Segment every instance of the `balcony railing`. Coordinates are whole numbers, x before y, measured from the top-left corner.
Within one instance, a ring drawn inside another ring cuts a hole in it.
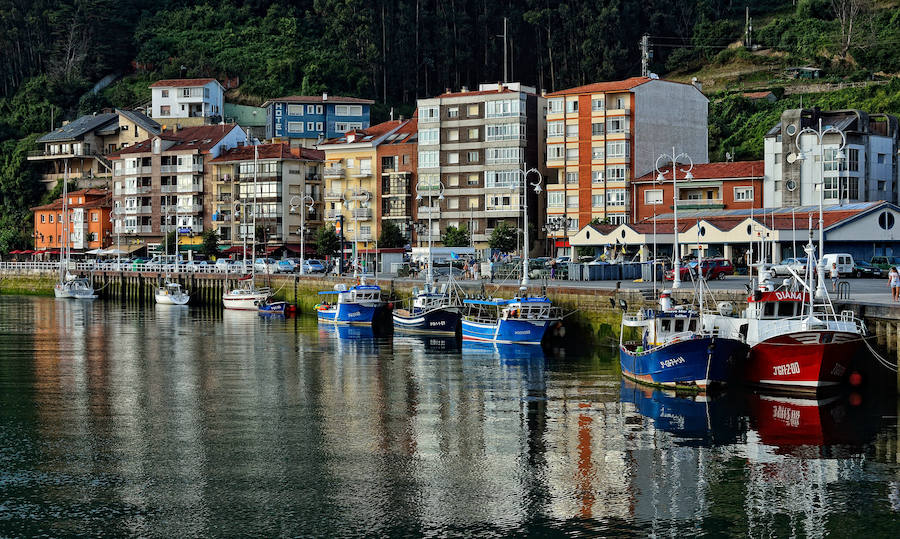
[[[152,226],[148,225],[141,226],[125,226],[122,233],[127,234],[148,234],[152,233]]]
[[[161,185],[160,189],[161,193],[169,193],[176,192],[177,188],[177,186],[173,184],[168,184],[166,185]]]
[[[148,214],[152,213],[152,206],[136,206],[134,207],[125,207],[123,211],[126,214]]]
[[[719,198],[717,199],[678,199],[677,204],[678,208],[701,208],[720,207],[724,207],[724,203],[723,199]]]
[[[175,173],[179,170],[177,165],[161,165],[160,168],[160,173],[165,174]]]
[[[331,165],[324,168],[324,175],[326,178],[331,177],[342,177],[344,173],[344,167],[341,165]]]
[[[349,193],[349,199],[351,200],[364,202],[371,199],[373,195],[369,191],[365,190],[354,190]]]
[[[370,233],[360,233],[355,236],[356,241],[372,241],[373,237],[374,236]]]
[[[229,192],[229,194],[220,194],[218,195],[216,200],[219,202],[231,202],[232,200],[232,196]]]
[[[189,185],[183,185],[181,184],[177,185],[177,192],[181,193],[192,192],[198,192],[203,190],[202,184],[194,183]]]
[[[196,213],[202,211],[203,206],[200,204],[194,204],[192,205],[179,205],[174,209],[179,213],[183,214]]]
[[[330,210],[326,210],[325,215],[327,220],[333,220],[338,219],[341,215],[342,214],[341,210],[335,209],[328,209]]]
[[[327,191],[324,194],[324,200],[329,201],[339,201],[343,200],[343,194],[339,192]]]
[[[354,178],[355,177],[368,177],[372,176],[372,170],[370,169],[359,169],[358,171],[353,173]]]
[[[151,186],[126,186],[121,189],[121,193],[125,195],[129,195],[148,194],[151,190]]]
[[[352,218],[356,220],[368,220],[372,218],[372,210],[369,208],[356,208],[352,210]]]

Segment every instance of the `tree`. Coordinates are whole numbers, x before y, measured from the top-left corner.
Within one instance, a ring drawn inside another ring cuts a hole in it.
[[[202,243],[201,252],[209,256],[214,256],[219,253],[218,244],[218,234],[215,230],[209,229],[202,232]]]
[[[378,241],[379,248],[393,248],[402,247],[408,242],[402,234],[398,226],[391,221],[386,220],[382,222],[382,229]]]
[[[317,231],[316,238],[316,250],[319,257],[325,257],[333,255],[339,251],[340,247],[340,240],[335,231],[334,227],[329,225],[321,228]]]
[[[445,247],[465,247],[470,245],[470,236],[466,226],[462,226],[458,228],[453,226],[448,226],[442,238],[442,242]]]
[[[517,231],[506,222],[504,221],[495,227],[489,239],[489,246],[493,249],[503,252],[510,252],[516,249],[517,241]]]

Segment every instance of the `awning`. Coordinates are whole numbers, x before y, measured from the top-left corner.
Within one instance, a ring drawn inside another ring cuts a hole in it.
[[[244,250],[242,246],[232,246],[221,252],[224,254],[244,253]],[[252,249],[248,248],[246,250],[247,253],[252,253]]]
[[[287,244],[283,247],[287,250],[293,253],[301,253],[301,249],[299,245],[291,244]],[[316,250],[314,245],[307,244],[303,247],[305,247],[305,254],[315,254]]]
[[[188,245],[180,245],[178,246],[178,250],[183,252],[186,251],[199,251],[204,247],[200,244],[190,244]]]
[[[278,250],[283,248],[283,246],[275,246],[271,247],[267,247],[265,251],[266,254],[270,254]]]
[[[104,254],[102,249],[99,248],[91,250],[85,252],[84,254],[93,255],[100,255]]]

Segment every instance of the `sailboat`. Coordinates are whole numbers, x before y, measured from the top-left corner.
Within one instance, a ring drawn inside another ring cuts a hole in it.
[[[223,304],[225,309],[258,311],[260,305],[264,305],[272,294],[270,288],[266,287],[257,288],[255,282],[255,264],[251,264],[251,274],[239,279],[239,286],[223,294]],[[256,252],[256,236],[255,238],[257,207],[257,191],[256,187],[258,168],[258,148],[254,141],[254,180],[253,217],[252,221],[253,239],[252,245],[254,256]],[[246,248],[243,255],[246,259]],[[243,265],[246,267],[246,260]]]
[[[186,291],[182,289],[181,284],[176,281],[172,281],[167,273],[164,283],[155,290],[155,299],[157,304],[172,305],[185,305],[190,301],[190,296]],[[178,220],[177,203],[176,205],[175,246],[175,257],[174,259],[175,269],[176,276],[178,272]],[[168,253],[168,234],[166,234],[165,250],[166,256]]]
[[[54,287],[54,294],[56,298],[86,299],[97,299],[92,283],[89,279],[74,276],[68,273],[71,250],[70,246],[71,234],[69,226],[70,220],[68,209],[68,163],[66,163],[64,176],[63,199],[63,221],[62,226],[64,239],[60,252],[59,278]]]

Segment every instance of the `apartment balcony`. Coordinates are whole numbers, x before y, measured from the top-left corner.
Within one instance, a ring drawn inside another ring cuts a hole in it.
[[[326,191],[324,194],[324,201],[342,201],[344,198],[343,193],[331,191]]]
[[[326,220],[335,220],[339,219],[342,214],[342,211],[338,209],[328,209],[325,213]]]
[[[370,233],[360,233],[353,236],[356,241],[372,241],[374,236]]]
[[[372,176],[372,170],[370,169],[359,169],[359,170],[353,173],[352,176],[357,178],[370,177]]]
[[[606,116],[630,116],[630,108],[621,108],[619,109],[606,109]]]
[[[74,148],[67,151],[58,151],[54,152],[49,150],[41,149],[28,151],[26,155],[28,160],[60,159],[61,158],[86,157],[97,157],[89,148],[78,148]]]
[[[183,164],[181,165],[175,165],[174,172],[183,174],[186,173],[203,173],[203,164]]]
[[[317,174],[309,174],[305,177],[305,181],[310,182],[319,182],[323,179]]]
[[[329,165],[324,168],[324,178],[336,178],[343,177],[344,173],[344,167],[341,165]]]
[[[133,195],[148,194],[152,191],[150,186],[126,186],[121,189],[121,194],[126,195]]]
[[[152,226],[148,225],[144,225],[142,226],[128,226],[122,227],[122,233],[127,234],[152,234]]]
[[[232,195],[229,193],[221,193],[216,197],[216,201],[219,203],[228,203],[232,202]]]
[[[130,215],[139,214],[148,214],[152,213],[152,206],[138,206],[134,207],[125,207],[123,211],[124,214],[132,214]]]
[[[371,208],[354,208],[351,213],[353,220],[370,220],[372,217],[372,212]]]
[[[201,192],[203,189],[202,184],[196,183],[186,185],[182,185],[180,184],[176,186],[176,192],[180,193]]]
[[[161,165],[160,169],[160,173],[163,174],[173,174],[178,172],[178,166],[176,165]]]
[[[161,193],[172,193],[177,191],[177,185],[171,184],[167,184],[169,185],[161,185],[160,189]]]
[[[175,211],[180,214],[189,214],[202,212],[203,208],[202,204],[193,204],[191,205],[179,205],[174,208],[174,212]]]
[[[218,176],[217,175],[216,180],[217,182],[221,182],[228,183],[232,182],[236,179],[233,174],[222,174]]]
[[[723,199],[720,198],[716,199],[681,199],[677,201],[677,205],[678,209],[723,209],[725,206]]]
[[[350,192],[349,200],[364,202],[369,201],[372,197],[372,193],[366,190],[354,190]]]

